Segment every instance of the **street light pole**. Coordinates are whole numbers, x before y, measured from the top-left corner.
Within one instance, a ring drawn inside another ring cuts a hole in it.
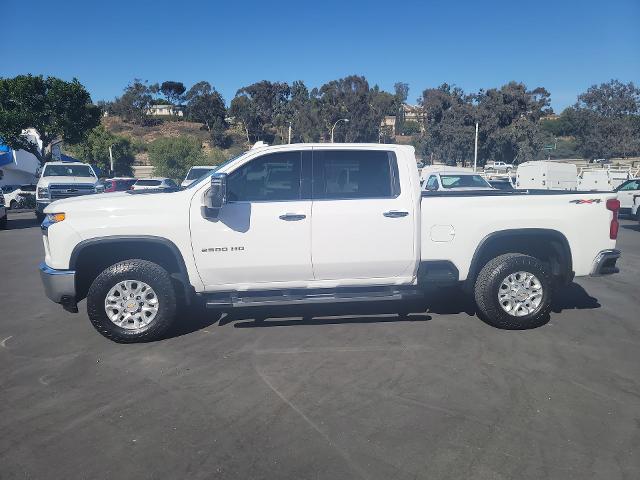
[[[114,163],[112,151],[112,146],[114,145],[110,145],[109,148],[110,166],[111,172],[112,177],[114,173]]]
[[[346,123],[350,122],[349,121],[349,119],[343,118],[342,119],[338,119],[333,125],[331,129],[331,143],[334,143],[334,130],[336,126],[339,122],[343,121]]]
[[[289,121],[288,134],[288,143],[291,144],[292,128],[292,123],[293,122]]]

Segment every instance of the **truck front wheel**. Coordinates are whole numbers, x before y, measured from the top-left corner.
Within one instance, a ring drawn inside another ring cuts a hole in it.
[[[105,337],[120,343],[129,343],[149,341],[161,338],[171,326],[176,316],[176,294],[169,275],[165,269],[151,261],[132,259],[114,264],[99,274],[93,282],[87,294],[87,313],[94,327]]]
[[[474,293],[479,315],[485,322],[493,326],[504,329],[526,329],[535,328],[547,323],[551,306],[553,280],[545,266],[540,260],[530,256],[519,254],[504,254],[493,259],[485,265],[476,279]]]

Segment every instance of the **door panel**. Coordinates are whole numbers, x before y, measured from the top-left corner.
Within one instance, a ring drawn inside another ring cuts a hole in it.
[[[263,155],[250,161],[229,174],[227,184],[227,202],[222,208],[219,219],[215,221],[203,217],[199,203],[194,201],[191,208],[191,222],[192,244],[197,268],[207,290],[221,289],[230,283],[242,288],[259,288],[261,282],[309,281],[313,279],[311,260],[311,200],[301,198],[301,152],[287,152]]]
[[[400,277],[406,275],[415,262],[414,251],[414,237],[415,213],[410,192],[401,192],[396,158],[391,152],[370,150],[323,150],[313,151],[312,261],[315,280],[339,280],[354,284],[360,279]]]

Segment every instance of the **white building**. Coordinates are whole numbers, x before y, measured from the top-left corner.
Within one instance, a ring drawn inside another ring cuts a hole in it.
[[[36,156],[24,150],[14,150],[5,145],[0,142],[0,186],[7,185],[12,185],[31,184],[36,183],[36,173],[40,167],[40,163]],[[37,144],[40,150],[42,150],[42,142],[37,132],[33,129],[28,129],[23,132],[32,142]]]
[[[184,114],[183,107],[178,105],[151,105],[147,111],[147,115],[154,116],[175,116],[182,117]]]

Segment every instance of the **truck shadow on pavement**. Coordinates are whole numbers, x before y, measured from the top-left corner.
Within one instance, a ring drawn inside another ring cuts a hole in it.
[[[471,296],[456,288],[445,288],[426,292],[424,299],[408,302],[376,302],[347,304],[264,307],[255,307],[239,309],[223,313],[195,307],[188,309],[188,313],[182,316],[177,326],[167,336],[168,338],[182,336],[208,327],[216,323],[221,327],[232,324],[234,328],[257,328],[357,324],[415,322],[427,322],[433,318],[430,314],[451,315],[465,313],[470,316],[476,316],[475,304]],[[595,309],[601,306],[597,299],[591,296],[577,282],[557,289],[551,312],[557,313],[572,309]]]
[[[14,216],[9,212],[7,226],[7,230],[16,230],[27,229],[40,226],[40,224],[35,217],[35,215],[27,217],[22,216],[18,218],[12,217]]]

